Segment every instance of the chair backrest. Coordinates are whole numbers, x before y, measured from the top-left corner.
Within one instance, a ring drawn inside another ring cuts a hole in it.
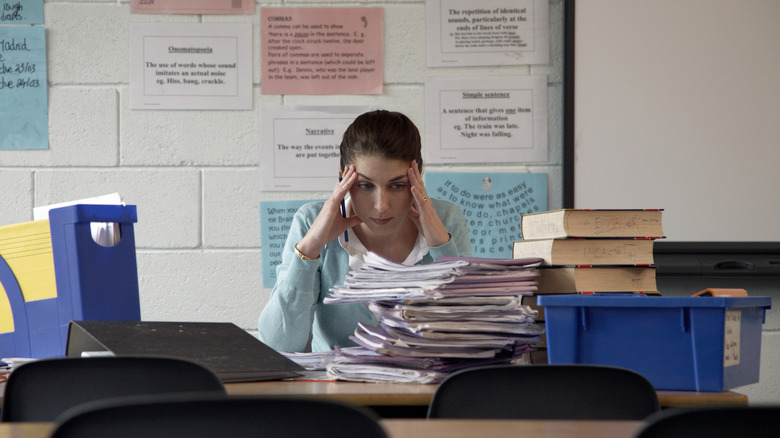
[[[231,397],[221,398],[179,395],[175,396],[151,396],[91,403],[82,405],[67,412],[60,417],[51,438],[131,438],[161,436],[168,438],[212,438],[216,437],[247,438],[267,437],[306,438],[316,437],[321,438],[386,438],[386,433],[373,413],[362,408],[333,401],[314,399],[255,397]]]
[[[499,365],[471,368],[453,374],[444,379],[435,392],[428,411],[428,418],[549,419],[622,419],[631,420],[642,419],[660,410],[657,394],[650,382],[640,374],[624,368],[595,365]]]
[[[213,392],[225,395],[224,387],[215,374],[208,369],[196,363],[179,359],[156,357],[95,357],[91,358],[65,358],[43,359],[23,364],[12,372],[7,381],[3,398],[2,421],[24,422],[39,421],[52,421],[65,410],[79,404],[91,401],[123,396],[185,392]]]
[[[745,407],[717,407],[664,410],[648,418],[647,424],[634,435],[638,438],[654,438],[659,437],[670,438],[704,436],[710,438],[748,437],[753,438],[776,437],[780,434],[780,406],[747,406]]]

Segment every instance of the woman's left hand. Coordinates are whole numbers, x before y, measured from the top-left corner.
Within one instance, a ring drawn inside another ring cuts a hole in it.
[[[417,161],[413,161],[407,171],[407,176],[411,185],[411,192],[413,196],[413,201],[409,217],[415,224],[420,232],[426,240],[429,246],[436,247],[443,245],[450,240],[450,236],[438,215],[432,203],[427,194],[421,175]]]

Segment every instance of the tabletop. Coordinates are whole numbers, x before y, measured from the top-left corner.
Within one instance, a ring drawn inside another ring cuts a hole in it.
[[[374,383],[316,380],[283,380],[278,381],[227,383],[225,387],[229,395],[255,396],[260,395],[289,396],[307,396],[329,398],[366,406],[428,406],[437,387],[436,384]],[[746,395],[731,391],[715,392],[675,391],[658,390],[659,404],[664,407],[731,405],[748,405],[748,399]]]
[[[384,419],[380,422],[390,438],[452,438],[489,437],[493,438],[512,437],[518,438],[529,437],[566,438],[617,438],[632,437],[645,423],[641,421],[599,421],[567,420],[459,420],[437,419],[433,420],[419,419]],[[55,423],[0,423],[0,438],[48,438],[55,427]]]
[[[428,406],[438,385],[430,384],[378,383],[370,383],[318,380],[281,380],[273,381],[230,383],[224,384],[228,395],[259,396],[307,396],[339,400],[365,406]],[[730,405],[748,406],[748,399],[746,395],[732,391],[714,392],[676,391],[658,390],[659,403],[662,408],[677,407]],[[0,403],[5,384],[0,382]]]

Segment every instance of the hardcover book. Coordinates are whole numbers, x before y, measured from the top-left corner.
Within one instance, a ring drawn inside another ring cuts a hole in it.
[[[524,240],[569,237],[598,237],[629,238],[644,237],[659,238],[664,236],[662,226],[662,209],[630,209],[626,210],[586,209],[562,209],[545,212],[526,214],[521,217],[521,232]]]

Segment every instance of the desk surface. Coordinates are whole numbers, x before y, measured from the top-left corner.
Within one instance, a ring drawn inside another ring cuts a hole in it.
[[[555,438],[559,437],[592,438],[616,438],[631,437],[645,424],[640,421],[558,421],[536,420],[436,420],[414,419],[385,419],[380,421],[390,438],[429,438],[506,437],[546,437]],[[54,427],[54,423],[0,423],[0,438],[48,438]]]
[[[229,395],[255,396],[260,395],[287,396],[308,396],[329,398],[365,406],[428,406],[437,386],[429,384],[375,383],[342,382],[315,380],[286,380],[282,381],[227,383],[225,387]],[[722,405],[748,405],[748,399],[746,395],[731,391],[717,392],[671,391],[657,390],[661,407],[711,406]],[[5,384],[0,382],[0,403]]]
[[[281,381],[230,383],[225,385],[228,394],[253,396],[262,395],[287,396],[306,396],[330,398],[365,406],[428,406],[438,385],[390,383],[372,383],[321,381],[313,380],[286,380]],[[748,399],[745,395],[731,391],[720,392],[664,391],[658,390],[659,402],[662,407],[729,405],[748,405]]]

